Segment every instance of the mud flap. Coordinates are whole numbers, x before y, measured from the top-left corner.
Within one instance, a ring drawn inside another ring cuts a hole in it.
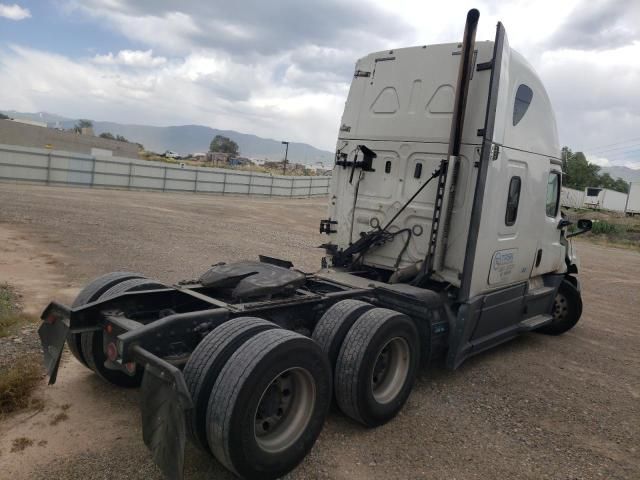
[[[55,383],[62,353],[69,329],[70,308],[56,302],[51,302],[40,316],[43,322],[37,331],[42,345],[44,365],[49,379],[48,383],[51,385]]]
[[[136,360],[145,364],[145,371],[141,388],[141,410],[144,442],[151,452],[153,460],[160,468],[165,477],[172,480],[181,480],[183,476],[184,454],[186,438],[185,423],[185,411],[192,407],[192,401],[183,376],[179,369],[139,347],[134,347]]]

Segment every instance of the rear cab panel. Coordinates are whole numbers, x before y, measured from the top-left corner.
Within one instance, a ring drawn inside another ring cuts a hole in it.
[[[378,154],[373,163],[374,172],[356,171],[351,179],[351,169],[338,166],[333,169],[329,217],[338,221],[337,232],[331,235],[331,243],[343,249],[359,238],[360,234],[371,230],[372,222],[384,225],[420,187],[447,156],[460,54],[460,44],[424,46],[374,53],[358,61],[342,120],[337,147],[338,155],[345,154],[348,161],[353,161],[359,145],[364,145]],[[454,206],[447,252],[441,276],[456,286],[463,263],[471,204],[476,172],[473,164],[478,161],[481,138],[478,134],[484,123],[489,74],[473,69],[463,133],[458,182],[459,187]],[[412,229],[411,238],[398,266],[404,267],[425,259],[436,193],[436,182],[432,182],[397,219],[390,231]],[[364,264],[393,271],[409,234],[403,233],[387,244],[366,254]],[[493,42],[476,42],[475,64],[491,60]]]

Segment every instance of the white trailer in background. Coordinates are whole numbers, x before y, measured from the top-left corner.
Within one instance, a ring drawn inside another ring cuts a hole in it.
[[[604,189],[600,188],[592,187],[586,187],[584,193],[584,205],[585,207],[598,209],[601,208],[604,195]]]
[[[591,208],[607,210],[620,212],[624,212],[627,202],[627,194],[608,189],[605,189],[597,187],[587,187],[585,190],[584,206]]]
[[[630,184],[629,193],[627,199],[626,208],[625,210],[628,215],[633,215],[640,214],[640,182],[634,182]]]
[[[561,206],[569,208],[582,208],[584,204],[585,192],[578,190],[565,187],[562,187],[560,200]]]

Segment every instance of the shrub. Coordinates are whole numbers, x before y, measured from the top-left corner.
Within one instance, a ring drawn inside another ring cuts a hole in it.
[[[610,235],[622,233],[623,230],[621,226],[604,221],[593,221],[592,232],[594,234],[599,234]]]

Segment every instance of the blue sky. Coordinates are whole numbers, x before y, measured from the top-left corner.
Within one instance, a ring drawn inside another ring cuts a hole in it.
[[[31,17],[21,21],[13,21],[0,17],[0,44],[6,45],[11,43],[79,58],[87,55],[94,51],[109,51],[140,47],[108,28],[101,26],[99,22],[89,21],[83,16],[77,14],[65,7],[65,2],[31,1],[33,2],[21,2],[17,5],[28,10]],[[5,5],[16,5],[15,3],[5,3]]]
[[[201,124],[279,139],[286,130],[288,138],[332,150],[355,59],[372,51],[419,44],[458,41],[466,11],[473,6],[482,11],[478,39],[492,39],[496,21],[505,23],[511,46],[525,55],[542,77],[555,108],[561,141],[576,150],[585,150],[598,164],[640,167],[640,2],[625,0],[513,0],[507,3],[494,0],[427,2],[416,0],[305,0],[182,1],[156,0],[96,0],[0,1],[0,110],[46,111],[69,117],[156,125]]]

